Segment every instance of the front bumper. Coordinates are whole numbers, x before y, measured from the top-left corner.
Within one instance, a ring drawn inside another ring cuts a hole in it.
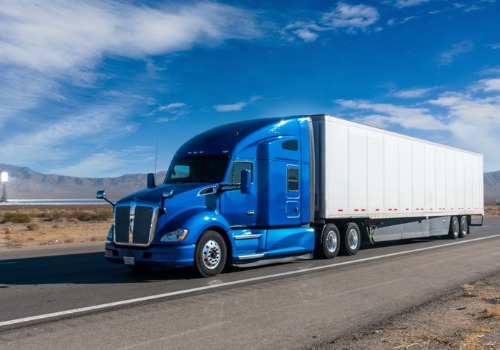
[[[106,244],[105,249],[105,257],[108,261],[116,263],[141,267],[160,268],[174,268],[189,267],[194,265],[195,245],[161,246],[152,246],[146,249],[131,247],[118,246],[114,244]]]

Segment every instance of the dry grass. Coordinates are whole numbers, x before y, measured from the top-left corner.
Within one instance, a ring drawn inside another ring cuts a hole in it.
[[[496,216],[500,215],[500,206],[492,205],[488,205],[486,206],[485,207],[485,216]]]
[[[80,242],[95,242],[104,241],[112,221],[113,214],[111,206],[81,206],[69,206],[61,207],[42,206],[38,207],[6,207],[0,208],[0,247],[18,247],[36,245],[45,245]]]
[[[371,327],[356,333],[351,333],[340,339],[336,339],[326,344],[319,345],[313,348],[317,350],[337,350],[358,349],[385,350],[389,349],[428,350],[500,350],[500,273],[473,284],[466,284],[459,290],[446,295],[430,303],[403,313]]]

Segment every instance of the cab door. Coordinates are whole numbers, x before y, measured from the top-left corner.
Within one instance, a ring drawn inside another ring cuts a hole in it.
[[[296,164],[287,164],[286,169],[286,198],[285,213],[288,223],[292,225],[298,225],[301,223],[300,190],[300,167]]]
[[[276,227],[296,226],[301,224],[301,173],[299,143],[295,137],[291,136],[286,136],[268,140],[259,146],[259,155],[258,162],[259,170],[258,177],[259,181],[258,192],[259,215],[257,221],[257,225],[271,228]]]
[[[231,172],[229,176],[229,184],[223,191],[221,195],[221,204],[220,209],[221,213],[226,219],[231,227],[238,228],[250,227],[255,226],[258,209],[257,207],[256,178],[254,175],[254,164],[250,161],[235,161],[231,169]],[[246,170],[250,171],[251,177],[251,190],[249,194],[241,193],[240,185],[241,177],[241,171]]]

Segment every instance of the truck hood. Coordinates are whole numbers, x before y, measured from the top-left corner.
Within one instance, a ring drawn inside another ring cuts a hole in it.
[[[150,189],[146,188],[131,194],[121,199],[117,203],[117,205],[124,204],[134,201],[140,201],[153,203],[159,205],[165,192],[173,191],[173,197],[166,200],[166,204],[173,199],[175,202],[184,200],[206,194],[215,193],[216,184],[202,183],[176,183],[174,184],[162,184]]]

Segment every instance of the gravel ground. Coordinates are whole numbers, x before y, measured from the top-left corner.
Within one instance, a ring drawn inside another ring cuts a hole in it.
[[[379,323],[337,339],[333,339],[327,344],[322,344],[310,349],[319,350],[349,350],[359,349],[382,350],[388,349],[435,350],[449,350],[453,349],[474,350],[500,350],[500,273],[486,279],[470,285],[465,285],[423,305],[413,308]]]

